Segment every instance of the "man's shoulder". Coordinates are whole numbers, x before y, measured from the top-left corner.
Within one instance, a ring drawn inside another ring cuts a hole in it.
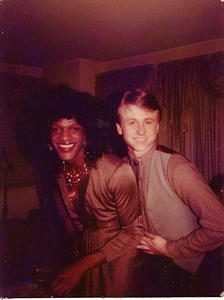
[[[173,154],[177,154],[179,153],[171,149],[166,147],[166,146],[161,145],[157,145],[157,146],[156,150],[161,152],[164,153]]]
[[[177,165],[185,163],[190,163],[190,161],[184,156],[178,152],[173,150],[174,149],[167,148],[167,147],[162,145],[158,145],[156,149],[157,152],[163,155],[169,155],[169,164],[172,163],[170,164],[175,163],[173,164]]]

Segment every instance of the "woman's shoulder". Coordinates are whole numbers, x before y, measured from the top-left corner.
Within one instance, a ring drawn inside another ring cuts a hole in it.
[[[98,181],[105,181],[113,179],[111,178],[116,178],[116,181],[121,181],[125,178],[128,180],[134,180],[134,175],[132,170],[129,164],[128,164],[123,160],[115,155],[110,153],[106,154],[103,154],[101,158],[97,161],[97,164],[95,168],[93,168],[91,173],[92,175],[92,179],[94,178],[98,180]]]
[[[111,153],[106,153],[108,154],[103,154],[101,158],[98,160],[97,165],[97,166],[102,167],[104,167],[106,165],[113,167],[111,168],[116,168],[123,165],[126,165],[126,162],[117,156]]]
[[[101,158],[97,161],[96,170],[97,171],[100,173],[104,174],[104,176],[112,176],[112,174],[118,172],[118,171],[123,173],[131,171],[129,170],[130,166],[123,160],[115,155],[111,153],[107,153],[109,154],[103,154]]]

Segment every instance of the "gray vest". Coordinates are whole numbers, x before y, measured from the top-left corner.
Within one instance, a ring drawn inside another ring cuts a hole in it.
[[[157,233],[168,240],[177,240],[190,234],[191,232],[200,227],[197,216],[195,216],[190,207],[184,204],[183,202],[172,189],[168,181],[167,174],[167,165],[171,154],[155,151],[151,165],[149,177],[148,196],[145,205],[147,215],[151,220]],[[204,257],[204,253],[196,257],[176,259],[174,261],[177,265],[185,269],[193,274],[195,274]]]

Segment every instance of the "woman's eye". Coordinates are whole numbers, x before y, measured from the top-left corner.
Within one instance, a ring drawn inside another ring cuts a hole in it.
[[[80,130],[80,127],[72,127],[71,129],[72,131],[76,131]]]
[[[59,132],[60,128],[56,127],[52,127],[51,131],[54,132]]]

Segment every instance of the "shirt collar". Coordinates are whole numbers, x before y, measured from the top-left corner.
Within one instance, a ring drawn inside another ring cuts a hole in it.
[[[144,154],[140,157],[135,158],[130,156],[129,154],[128,157],[129,163],[132,167],[135,164],[139,164],[143,163],[148,160],[152,158],[153,154],[156,149],[157,145],[157,143],[154,143],[150,149]]]

